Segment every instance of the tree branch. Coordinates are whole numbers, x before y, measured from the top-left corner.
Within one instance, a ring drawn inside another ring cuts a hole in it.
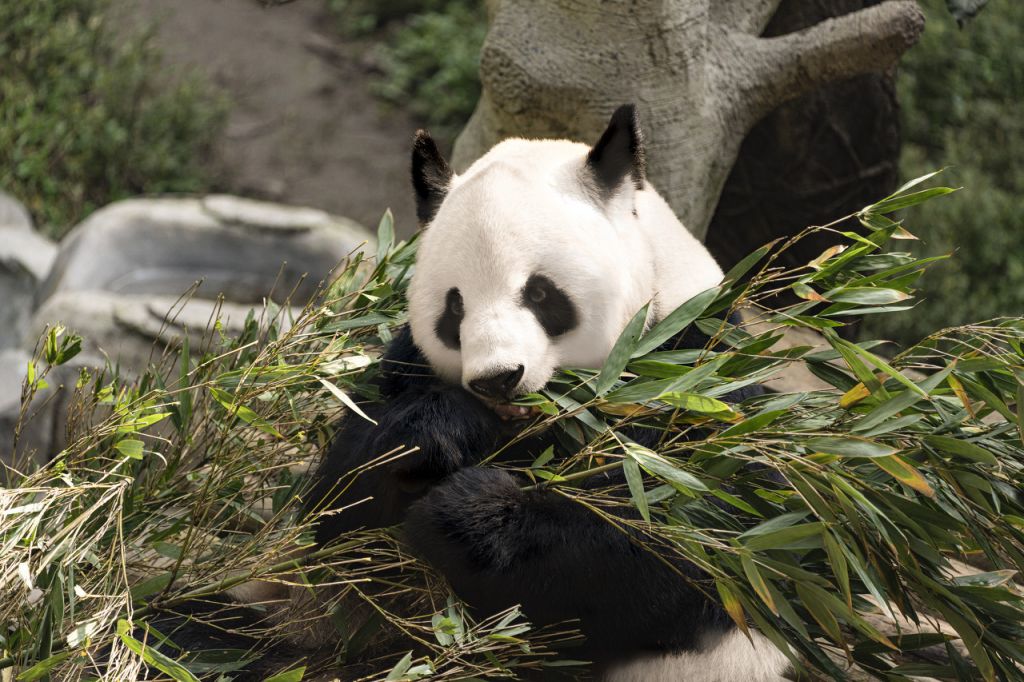
[[[795,98],[825,84],[847,79],[857,75],[884,70],[896,64],[900,56],[917,41],[924,27],[924,16],[915,0],[891,0],[869,8],[822,22],[803,31],[775,38],[758,38],[732,31],[727,41],[743,58],[745,64],[736,84],[741,95],[735,103],[745,108],[758,119],[781,103]]]
[[[714,0],[710,6],[711,20],[715,23],[722,25],[739,32],[759,36],[774,14],[782,0]]]

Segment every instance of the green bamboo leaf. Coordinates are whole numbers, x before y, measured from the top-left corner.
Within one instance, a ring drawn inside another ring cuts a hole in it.
[[[994,466],[998,464],[998,459],[989,451],[969,441],[941,435],[925,435],[923,441],[927,444],[939,450],[953,454],[978,463]]]
[[[411,666],[412,660],[412,651],[408,651],[391,670],[385,679],[389,681],[395,681],[404,679],[406,673]]]
[[[629,490],[631,494],[631,498],[644,520],[650,523],[650,513],[639,465],[634,459],[628,458],[623,461],[623,469]]]
[[[938,610],[941,615],[956,631],[982,676],[986,682],[994,682],[995,678],[994,666],[983,643],[982,633],[955,609],[941,599],[933,598],[928,600],[929,606]]]
[[[743,608],[739,596],[738,592],[732,584],[724,579],[717,579],[715,583],[723,607],[738,628],[746,634],[749,632]]]
[[[795,587],[802,604],[832,641],[839,644],[843,644],[844,640],[840,626],[835,616],[828,608],[828,593],[816,586],[810,584],[796,583]]]
[[[117,634],[126,647],[144,660],[146,664],[159,670],[178,682],[199,682],[198,678],[186,667],[153,648],[147,646],[130,635],[131,627],[127,620],[121,619],[117,623]]]
[[[534,461],[530,466],[531,468],[536,469],[544,467],[554,456],[554,445],[547,447]]]
[[[646,323],[649,307],[649,303],[637,311],[621,333],[608,356],[594,384],[595,395],[602,396],[610,389],[619,378],[637,348],[637,343]]]
[[[209,389],[217,402],[230,414],[236,416],[243,421],[263,432],[281,439],[285,438],[274,426],[254,412],[251,408],[238,404],[233,396],[225,391],[216,387],[211,386]]]
[[[726,429],[719,434],[717,438],[725,438],[743,435],[763,429],[771,425],[780,417],[787,412],[784,410],[768,410],[753,416]]]
[[[719,286],[707,290],[698,294],[675,309],[648,331],[633,349],[633,357],[640,357],[656,349],[697,319],[715,299],[723,288]]]
[[[781,239],[777,239],[760,247],[745,257],[728,271],[723,278],[723,286],[727,286],[736,282],[746,274],[750,269],[767,255],[775,245],[781,241]]]
[[[796,545],[809,538],[821,535],[826,525],[820,522],[813,522],[791,526],[768,532],[763,532],[743,541],[743,535],[739,536],[745,547],[753,551],[760,551],[772,549],[785,549]]]
[[[773,614],[780,615],[765,580],[757,567],[750,554],[744,552],[741,556],[741,564],[745,574],[754,592],[758,595]]]
[[[142,440],[126,438],[119,441],[115,444],[115,448],[120,452],[127,457],[140,460],[143,458],[144,444]]]
[[[831,533],[827,532],[823,534],[826,552],[829,559],[829,564],[843,594],[847,607],[852,610],[853,606],[852,601],[852,594],[846,557],[844,555],[838,541]]]
[[[845,457],[863,457],[872,458],[889,456],[895,454],[897,450],[889,446],[864,438],[859,438],[850,436],[842,437],[820,437],[809,439],[806,444],[808,448],[820,452]]]
[[[904,484],[929,497],[935,497],[935,492],[921,473],[906,459],[897,455],[874,457],[871,461],[880,468]]]
[[[910,189],[923,183],[946,171],[945,167],[910,180],[906,182],[885,199],[888,200],[902,195]]]
[[[301,682],[304,676],[306,670],[306,666],[301,666],[274,675],[270,677],[264,678],[264,682]]]
[[[384,262],[393,246],[395,241],[394,219],[390,207],[385,211],[379,222],[377,234],[377,247],[376,258],[378,265]]]
[[[628,442],[624,444],[625,453],[650,474],[659,478],[670,484],[678,490],[693,497],[698,497],[699,493],[708,491],[707,485],[690,473],[679,468],[665,458],[649,449],[634,443]]]
[[[923,397],[927,397],[927,394],[913,382],[883,360],[878,356],[855,344],[839,339],[840,344],[867,361],[893,378],[911,390],[917,393]],[[878,383],[873,381],[864,383],[870,387],[872,382]]]
[[[892,416],[911,407],[937,387],[952,372],[953,364],[948,366],[930,376],[919,384],[919,390],[908,389],[879,404],[852,427],[851,431],[855,433],[870,431]]]
[[[674,391],[660,395],[656,398],[673,406],[687,411],[710,415],[727,420],[734,418],[736,414],[729,405],[713,398],[698,394]]]
[[[130,591],[132,598],[137,600],[146,598],[164,591],[171,583],[174,577],[172,572],[167,572],[148,578],[133,586]]]
[[[19,682],[32,682],[47,676],[50,671],[71,657],[80,654],[76,651],[65,651],[50,656],[26,669],[21,672],[14,678]]]
[[[903,194],[887,199],[865,208],[861,213],[886,214],[905,209],[936,197],[946,195],[958,191],[954,188],[942,187],[936,187],[907,194]]]
[[[117,434],[132,433],[142,431],[151,426],[171,416],[171,412],[164,412],[139,416],[121,423],[116,430]]]
[[[827,300],[838,303],[852,303],[868,305],[887,305],[904,301],[912,297],[908,294],[894,289],[880,288],[868,288],[846,287],[827,292],[823,295]]]

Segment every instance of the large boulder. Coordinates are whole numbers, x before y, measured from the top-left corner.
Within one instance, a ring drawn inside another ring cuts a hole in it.
[[[140,372],[152,364],[160,364],[166,352],[175,355],[187,334],[193,352],[201,348],[203,338],[211,328],[213,321],[219,319],[221,333],[232,338],[241,332],[248,316],[253,309],[253,305],[194,298],[182,299],[176,296],[122,295],[101,291],[64,291],[56,294],[43,303],[34,316],[31,339],[40,337],[49,325],[60,323],[83,337],[83,354],[88,357],[100,358],[107,357],[125,372]],[[299,315],[299,310],[293,310],[291,316],[285,315],[285,319]],[[282,321],[282,329],[288,324]]]
[[[373,239],[369,233],[355,222],[313,209],[284,206],[223,195],[213,195],[202,198],[135,199],[117,202],[94,213],[63,240],[54,268],[38,293],[41,303],[62,292],[97,291],[120,295],[180,295],[202,280],[198,295],[212,300],[222,293],[226,300],[241,303],[259,303],[269,295],[273,300],[304,303],[315,293],[320,282],[350,253]]]
[[[17,347],[22,339],[31,315],[36,288],[47,276],[56,256],[56,245],[34,231],[29,214],[21,204],[0,190],[0,349]]]
[[[24,205],[7,193],[0,189],[0,227],[9,227],[24,230],[31,230],[33,225],[30,215]]]

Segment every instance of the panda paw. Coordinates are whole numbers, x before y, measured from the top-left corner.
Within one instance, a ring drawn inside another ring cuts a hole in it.
[[[522,549],[521,527],[526,497],[515,477],[506,471],[492,468],[471,467],[455,472],[411,506],[405,524],[406,537],[418,554],[447,575],[465,570],[480,572],[499,571],[511,566]]]

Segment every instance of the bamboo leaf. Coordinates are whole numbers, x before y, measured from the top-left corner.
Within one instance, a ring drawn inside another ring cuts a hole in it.
[[[722,603],[723,608],[740,630],[749,636],[749,632],[743,608],[737,592],[730,582],[728,582],[723,579],[718,579],[715,584]]]
[[[643,330],[647,320],[649,305],[645,305],[635,313],[618,338],[607,358],[594,384],[595,395],[602,396],[613,386],[636,351],[639,338]]]
[[[629,490],[631,494],[631,498],[644,520],[649,523],[651,522],[649,507],[644,488],[641,471],[639,466],[635,459],[628,458],[623,461],[623,469]]]
[[[168,675],[177,682],[199,682],[198,678],[184,666],[155,649],[144,644],[130,635],[131,627],[126,620],[120,619],[117,623],[117,633],[123,644],[129,649],[144,660],[146,664],[155,668]]]
[[[897,455],[872,458],[872,462],[898,480],[908,486],[929,497],[935,497],[935,492],[920,472],[904,458]]]
[[[774,615],[780,615],[775,604],[766,582],[749,553],[744,553],[740,555],[742,568],[752,588]]]
[[[844,457],[865,457],[870,458],[891,456],[898,451],[894,448],[868,439],[849,436],[847,437],[822,437],[809,439],[806,446],[816,451]]]
[[[319,381],[341,402],[349,409],[359,416],[375,425],[378,423],[366,414],[347,394],[334,384],[323,377],[319,377]]]
[[[699,493],[709,490],[706,484],[692,474],[677,467],[660,455],[640,445],[628,442],[623,444],[627,455],[649,473],[663,480],[679,490],[693,497],[697,497]]]
[[[926,435],[923,439],[925,443],[939,450],[982,464],[993,466],[998,464],[997,458],[989,451],[970,441],[941,435]]]
[[[719,285],[698,294],[675,309],[648,331],[639,342],[633,350],[633,357],[640,357],[656,349],[697,319],[717,297],[721,290]]]

